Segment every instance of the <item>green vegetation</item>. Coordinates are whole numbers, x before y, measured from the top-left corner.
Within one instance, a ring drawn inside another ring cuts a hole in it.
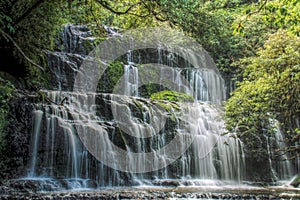
[[[122,62],[118,61],[114,61],[108,65],[106,70],[103,75],[98,84],[97,92],[108,93],[112,93],[114,88],[122,76],[124,72],[124,66]]]
[[[46,50],[53,50],[55,46],[55,40],[58,32],[62,30],[61,24],[68,22],[64,20],[64,12],[67,8],[67,4],[57,0],[53,1],[46,1],[42,0],[36,1],[31,0],[29,1],[17,1],[5,0],[0,2],[0,19],[1,31],[0,35],[1,51],[10,51],[11,59],[15,59],[21,64],[17,66],[2,66],[5,67],[13,67],[25,72],[25,74],[20,74],[26,79],[27,86],[36,88],[37,87],[47,87],[49,79],[47,75],[48,68],[47,67]]]
[[[175,101],[176,102],[193,102],[194,100],[194,98],[190,95],[174,91],[165,90],[160,92],[154,93],[150,96],[150,99],[157,100]]]
[[[300,38],[292,35],[284,30],[279,30],[271,35],[262,48],[257,52],[257,56],[245,58],[240,61],[241,66],[244,68],[243,73],[243,80],[239,84],[239,88],[235,90],[232,97],[228,101],[226,106],[227,128],[232,131],[236,131],[241,137],[256,136],[263,133],[272,133],[275,125],[271,119],[275,119],[279,121],[282,129],[286,131],[295,143],[300,137],[295,124],[300,112]],[[291,146],[286,151],[291,151],[298,148]]]
[[[0,77],[0,103],[1,101],[0,108],[0,151],[1,153],[4,147],[5,149],[5,140],[3,140],[5,136],[5,128],[8,124],[8,122],[6,118],[9,111],[9,104],[11,100],[13,97],[13,93],[15,89],[14,85],[10,82],[7,80],[5,80]]]
[[[150,99],[154,100],[157,104],[171,113],[176,112],[180,112],[180,106],[176,103],[179,102],[194,102],[194,98],[190,95],[183,93],[177,92],[175,91],[166,90],[162,91],[151,94]],[[170,119],[175,120],[174,116]]]

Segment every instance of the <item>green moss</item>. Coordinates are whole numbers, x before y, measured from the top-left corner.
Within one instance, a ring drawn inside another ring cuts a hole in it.
[[[124,73],[124,67],[122,62],[118,61],[113,61],[115,62],[110,63],[107,68],[104,74],[99,81],[98,84],[97,92],[106,93],[112,93],[116,85],[121,78]]]
[[[158,92],[151,95],[150,98],[151,99],[153,100],[153,103],[161,107],[171,114],[170,118],[172,121],[176,121],[176,114],[174,113],[177,113],[181,111],[180,105],[178,105],[178,102],[193,102],[194,100],[194,98],[190,95],[173,91],[166,90],[164,91]]]
[[[191,95],[178,92],[175,91],[166,90],[159,92],[155,93],[150,96],[150,99],[155,100],[164,100],[168,101],[183,102],[193,102],[194,100],[194,99]]]

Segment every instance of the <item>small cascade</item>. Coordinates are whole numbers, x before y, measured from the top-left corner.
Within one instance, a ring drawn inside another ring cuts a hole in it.
[[[181,68],[172,68],[172,70],[169,68],[165,68],[161,67],[159,75],[156,74],[155,68],[151,69],[159,81],[162,86],[166,83],[166,78],[173,83],[173,90],[193,96],[196,101],[208,102],[220,105],[225,99],[225,89],[223,81],[220,76],[216,75],[214,71],[205,69]],[[124,65],[124,74],[122,83],[123,89],[121,89],[122,93],[121,94],[132,96],[140,96],[139,92],[139,88],[142,84],[140,78],[146,76],[141,70],[144,69],[134,64],[130,64],[128,65]],[[149,69],[152,66],[147,66],[149,71]]]
[[[206,69],[181,68],[175,68],[175,72],[173,76],[173,81],[178,87],[177,91],[188,94],[194,97],[196,101],[200,101],[209,102],[217,104],[221,104],[225,99],[225,89],[224,84],[222,78],[217,75],[214,71]],[[185,81],[189,83],[188,87],[184,85]]]
[[[186,79],[191,80],[191,85],[195,88],[193,96],[195,97],[195,100],[208,101],[209,101],[209,93],[206,88],[205,90],[206,86],[205,83],[202,77],[203,77],[201,71],[191,71],[189,77]]]
[[[131,64],[127,65],[124,65],[124,83],[123,83],[125,88],[124,91],[124,95],[133,96],[138,96],[139,79],[138,78],[138,68]]]
[[[208,68],[196,68],[192,66],[188,63],[181,61],[177,54],[171,53],[167,53],[162,50],[158,48],[157,53],[157,63],[161,64],[165,64],[173,68],[172,76],[172,80],[177,86],[176,91],[188,94],[194,96],[195,100],[214,103],[220,105],[226,98],[226,89],[224,85],[224,81],[217,72]],[[167,75],[163,74],[171,72],[168,69],[165,73],[163,69],[161,69],[160,76],[161,74],[160,81],[161,82],[163,77]],[[188,83],[188,85],[185,84]]]
[[[39,138],[41,126],[42,119],[43,113],[41,110],[36,110],[38,111],[34,111],[34,129],[32,143],[32,151],[30,167],[28,176],[30,177],[34,177],[36,174],[36,168],[38,156],[38,142],[40,138]]]
[[[276,180],[275,181],[276,177],[276,173],[273,167],[272,153],[271,149],[271,145],[270,145],[271,143],[269,137],[266,135],[263,136],[266,138],[267,145],[266,147],[268,158],[268,164],[270,165],[268,165],[270,168],[270,175],[272,175],[271,180],[272,178],[272,182],[275,182]]]
[[[189,175],[193,175],[194,178],[215,180],[219,179],[224,180],[233,180],[240,181],[243,176],[243,170],[244,163],[242,155],[241,143],[240,141],[229,136],[221,136],[221,134],[225,132],[224,121],[219,118],[220,111],[216,109],[211,109],[211,105],[204,104],[201,106],[195,106],[194,108],[190,108],[188,117],[192,127],[190,131],[196,135],[194,142],[192,146],[194,158],[191,162],[195,165],[192,167],[193,171],[190,171]]]
[[[289,161],[286,154],[284,154],[276,157],[275,156],[276,163],[275,170],[278,175],[278,178],[281,179],[287,179],[291,178],[294,174],[291,172],[293,172],[292,167],[290,159]],[[275,132],[274,137],[275,137],[276,147],[279,149],[285,149],[286,145],[284,139],[284,137],[282,133],[278,128]]]

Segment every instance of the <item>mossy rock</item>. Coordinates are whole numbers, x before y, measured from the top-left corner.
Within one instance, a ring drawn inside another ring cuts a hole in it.
[[[300,185],[300,174],[298,174],[293,180],[291,183],[291,185],[295,187],[299,187]]]
[[[178,92],[175,91],[166,90],[159,92],[155,93],[150,96],[150,99],[155,100],[164,100],[168,101],[183,102],[193,102],[194,100],[194,99],[191,95]]]

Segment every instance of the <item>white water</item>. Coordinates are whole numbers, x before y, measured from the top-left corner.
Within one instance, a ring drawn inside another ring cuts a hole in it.
[[[237,140],[228,136],[220,136],[225,130],[223,121],[220,117],[220,110],[215,106],[205,103],[195,103],[187,105],[178,105],[182,111],[164,113],[172,116],[176,125],[174,131],[169,132],[163,128],[160,134],[156,134],[160,127],[154,125],[160,122],[157,118],[157,112],[154,108],[153,103],[145,99],[105,94],[85,94],[65,92],[44,91],[54,102],[59,102],[65,97],[69,97],[69,102],[63,106],[51,105],[38,105],[40,115],[36,115],[37,121],[46,120],[46,140],[45,148],[47,159],[36,163],[37,158],[46,155],[33,153],[32,170],[40,166],[40,174],[31,174],[32,177],[39,176],[51,177],[55,178],[58,175],[65,178],[94,180],[97,186],[111,186],[124,185],[124,175],[116,170],[110,169],[99,162],[85,149],[78,136],[75,124],[83,121],[87,122],[80,130],[87,133],[93,127],[92,122],[97,122],[103,129],[96,134],[109,134],[108,129],[117,130],[116,125],[122,128],[122,120],[117,118],[112,121],[104,120],[105,116],[95,116],[97,105],[92,103],[98,98],[102,99],[111,105],[117,114],[122,111],[121,106],[127,110],[126,117],[128,121],[123,125],[135,133],[136,139],[132,142],[125,137],[127,155],[125,155],[128,165],[128,170],[132,169],[134,164],[130,151],[142,152],[147,150],[153,152],[161,150],[159,155],[154,156],[153,167],[158,169],[161,164],[168,163],[168,157],[163,147],[167,145],[175,134],[188,135],[195,135],[195,139],[190,149],[169,166],[159,170],[143,174],[127,173],[128,179],[139,184],[151,183],[152,178],[164,180],[178,178],[221,180],[231,180],[240,181],[243,176],[243,162],[241,143]],[[115,137],[121,137],[117,134],[95,143],[106,152],[102,152],[108,156],[107,152],[115,151],[111,141]],[[148,156],[141,156],[138,161],[136,168],[141,171],[147,168]],[[34,145],[45,141],[39,137],[34,137]],[[186,148],[183,141],[175,149]],[[141,116],[136,116],[136,110],[142,108]],[[37,126],[34,133],[38,133],[41,128]],[[152,138],[146,139],[152,134]],[[111,160],[111,156],[105,159]],[[49,173],[46,169],[52,169]],[[146,133],[150,135],[144,137]],[[120,99],[124,100],[123,104]],[[85,187],[81,185],[77,187]]]
[[[138,70],[134,65],[130,65],[130,64],[128,65],[124,65],[124,83],[123,83],[125,88],[124,90],[124,94],[130,96],[138,96],[138,86],[139,88],[138,82],[139,84],[138,75]]]
[[[124,74],[122,80],[116,88],[115,93],[131,96],[139,96],[139,87],[146,83],[145,79],[150,79],[154,83],[159,83],[162,87],[167,82],[171,82],[173,86],[171,87],[173,90],[193,96],[196,101],[201,101],[208,102],[220,105],[226,98],[224,82],[219,73],[208,68],[191,68],[189,63],[185,63],[185,66],[180,66],[177,64],[173,64],[178,62],[178,56],[172,53],[164,54],[165,52],[158,48],[157,53],[158,58],[157,62],[160,69],[150,65],[136,64],[134,61],[134,52],[130,51],[127,54],[127,63],[129,64],[124,65]],[[146,73],[154,74],[150,76]],[[164,61],[164,57],[166,57],[166,61]],[[121,89],[117,87],[122,87]]]
[[[293,176],[293,172],[292,168],[291,161],[288,159],[286,154],[285,154],[278,156],[277,160],[279,160],[277,164],[275,169],[278,175],[278,178],[283,179],[287,179]],[[278,128],[275,133],[275,139],[276,145],[278,149],[285,149],[286,147],[283,134],[282,133]]]
[[[44,113],[40,110],[36,110],[38,111],[34,111],[34,119],[35,117],[34,124],[34,129],[32,143],[32,151],[30,167],[29,172],[29,176],[35,176],[36,174],[36,169],[38,154],[38,144],[40,132],[41,126],[41,122],[43,114]]]

